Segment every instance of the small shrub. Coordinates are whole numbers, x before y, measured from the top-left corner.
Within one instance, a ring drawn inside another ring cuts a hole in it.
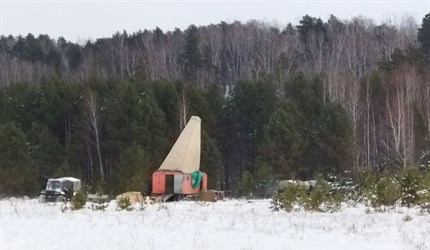
[[[86,203],[86,198],[84,194],[80,189],[79,192],[78,190],[74,196],[73,195],[72,202],[72,210],[78,210],[84,207]]]
[[[330,202],[326,204],[329,204],[328,211],[335,212],[333,211],[338,211],[341,207],[342,202],[344,202],[344,197],[342,193],[335,193],[337,194],[332,194],[332,198]]]
[[[254,185],[255,187],[254,179],[252,175],[249,171],[245,171],[242,175],[240,179],[239,188],[239,192],[241,196],[245,196],[249,198],[251,196],[254,191]]]
[[[321,206],[325,202],[329,201],[330,197],[330,188],[329,184],[325,181],[319,180],[309,194],[309,195],[304,201],[304,206],[305,210],[320,211],[322,211]]]
[[[107,202],[110,201],[106,198],[104,198],[108,196],[106,195],[104,189],[105,191],[104,185],[100,182],[98,182],[96,188],[97,199],[96,200],[91,206],[92,210],[93,210],[105,211],[109,203]]]
[[[322,179],[319,179],[314,187],[304,201],[304,207],[306,210],[324,212],[331,212],[335,211],[339,209],[343,200],[343,196],[342,193],[336,190],[332,189],[330,183]]]
[[[332,194],[335,201],[340,199],[342,201],[346,201],[354,203],[358,202],[360,200],[359,197],[357,190],[358,185],[354,183],[354,182],[351,176],[352,175],[350,171],[345,171],[342,176],[338,176],[334,174],[329,174],[327,179],[331,188],[330,194],[331,193]]]
[[[424,173],[419,183],[419,191],[417,191],[418,199],[418,204],[420,207],[422,212],[426,211],[430,213],[430,173]]]
[[[400,186],[398,182],[395,178],[391,177],[383,177],[377,181],[376,186],[375,194],[371,198],[371,203],[374,208],[381,208],[379,207],[384,206],[386,207],[395,205],[396,201],[400,199],[401,197]]]
[[[419,203],[419,198],[417,192],[418,192],[420,187],[419,187],[421,175],[420,171],[416,168],[407,168],[403,173],[403,174],[400,180],[401,192],[401,197],[402,205],[405,205],[409,207],[412,205]]]
[[[307,191],[307,186],[299,182],[293,182],[287,186],[284,190],[276,192],[272,200],[272,208],[276,211],[282,209],[288,212],[301,209],[302,208],[309,211],[315,211],[324,212],[335,211],[339,209],[343,200],[342,193],[333,191],[330,185],[327,181],[320,179],[312,189]]]
[[[407,222],[412,220],[413,219],[412,216],[408,215],[406,215],[403,217],[403,221]]]
[[[284,208],[282,200],[281,192],[275,192],[273,196],[271,202],[271,206],[269,207],[275,211],[279,211],[279,210]]]
[[[108,205],[108,202],[109,200],[105,198],[103,198],[103,195],[99,194],[97,194],[97,198],[95,203],[92,204],[92,210],[96,210],[105,211]]]
[[[129,211],[133,210],[133,207],[131,202],[129,198],[130,197],[125,196],[124,197],[120,197],[117,201],[118,208],[121,210],[125,210]]]
[[[367,205],[369,204],[374,197],[374,196],[376,192],[376,177],[372,172],[370,169],[365,169],[361,171],[360,171],[358,175],[357,181],[356,192],[356,202],[363,202]]]
[[[276,189],[277,184],[270,169],[271,169],[269,165],[266,164],[268,163],[257,162],[255,172],[254,170],[253,179],[254,179],[253,184],[254,185],[253,189],[253,193],[256,198],[270,198]]]
[[[270,207],[276,211],[280,211],[278,210],[282,209],[288,212],[292,211],[294,209],[294,205],[301,205],[306,197],[306,187],[301,184],[298,182],[293,182],[285,187],[283,190],[275,192],[275,193],[272,199],[272,206]]]
[[[372,212],[370,208],[368,206],[365,211],[366,214],[370,214]]]

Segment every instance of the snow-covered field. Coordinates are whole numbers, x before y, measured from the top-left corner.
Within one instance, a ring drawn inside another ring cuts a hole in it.
[[[365,207],[345,207],[338,213],[282,212],[271,212],[269,200],[246,201],[242,200],[230,200],[213,203],[202,203],[188,201],[147,205],[143,211],[116,211],[116,202],[111,202],[106,211],[93,211],[89,209],[62,212],[60,204],[41,204],[35,199],[0,199],[0,249],[124,249],[239,249],[349,249],[379,249],[430,249],[430,215],[420,215],[416,209],[409,210],[403,209],[383,213],[367,212]],[[409,221],[404,220],[407,213],[413,218]]]

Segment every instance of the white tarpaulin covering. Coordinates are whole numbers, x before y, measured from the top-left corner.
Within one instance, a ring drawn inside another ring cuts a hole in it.
[[[200,164],[201,133],[201,119],[197,116],[192,116],[190,120],[182,132],[169,153],[159,168],[159,170],[180,171],[184,173],[191,173],[199,170]]]

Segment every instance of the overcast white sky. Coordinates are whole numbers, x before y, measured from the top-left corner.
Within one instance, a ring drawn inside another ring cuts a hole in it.
[[[62,36],[71,41],[80,41],[110,36],[117,31],[125,30],[131,33],[140,29],[153,29],[157,26],[165,31],[172,30],[176,27],[183,29],[187,28],[190,24],[205,25],[222,21],[230,22],[236,20],[245,22],[254,19],[277,23],[282,26],[289,22],[297,24],[301,17],[307,14],[326,20],[332,14],[342,19],[346,19],[360,15],[379,21],[395,16],[399,17],[406,14],[413,16],[417,23],[421,23],[422,17],[430,11],[430,0],[381,0],[377,1],[371,0],[314,0],[310,1],[290,0],[247,1],[243,0],[185,0],[150,0],[44,0],[0,0],[0,34],[17,36],[32,33],[37,36],[39,34],[47,34],[54,38]]]

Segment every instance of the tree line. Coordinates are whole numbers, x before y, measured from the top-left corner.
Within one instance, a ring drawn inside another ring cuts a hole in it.
[[[355,172],[366,167],[377,173],[386,169],[394,170],[425,164],[429,154],[430,87],[428,73],[430,42],[430,15],[426,15],[419,27],[410,17],[376,25],[372,20],[361,17],[342,21],[333,16],[326,21],[305,15],[298,25],[280,28],[256,21],[226,23],[197,27],[192,25],[184,31],[178,29],[165,33],[159,28],[129,34],[125,32],[82,45],[60,38],[56,41],[45,35],[20,37],[0,37],[0,115],[0,156],[0,193],[7,194],[33,193],[40,177],[71,175],[79,176],[92,188],[101,182],[109,192],[117,193],[131,189],[145,191],[152,172],[158,167],[191,115],[199,115],[202,119],[202,170],[209,173],[209,187],[229,190],[236,194],[248,192],[275,179],[292,178],[310,178],[317,173]]]

